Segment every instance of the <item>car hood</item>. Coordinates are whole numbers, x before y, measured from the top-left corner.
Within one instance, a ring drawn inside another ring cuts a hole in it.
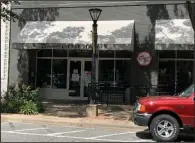
[[[153,102],[159,101],[163,102],[168,101],[177,100],[177,101],[181,99],[183,99],[179,96],[152,96],[148,97],[143,97],[139,99],[140,104],[141,103],[150,102],[152,101]]]

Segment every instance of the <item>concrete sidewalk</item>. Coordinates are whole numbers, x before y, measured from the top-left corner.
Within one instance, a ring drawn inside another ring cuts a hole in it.
[[[101,127],[105,127],[124,128],[141,128],[143,127],[136,126],[133,122],[129,121],[122,120],[104,119],[98,118],[88,118],[90,117],[79,118],[59,117],[43,115],[44,114],[32,115],[13,114],[1,114],[1,122],[8,122],[10,121],[30,123],[40,123],[59,124],[64,124],[88,127],[97,127],[97,126]]]

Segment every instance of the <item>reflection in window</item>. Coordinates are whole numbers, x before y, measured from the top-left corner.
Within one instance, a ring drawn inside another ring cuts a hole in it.
[[[193,72],[192,73],[193,62],[191,61],[177,61],[171,60],[173,61],[161,61],[159,64],[159,92],[174,94],[175,94],[180,92],[189,86],[192,82]],[[177,75],[175,74],[175,70],[177,71]]]
[[[100,50],[99,53],[99,57],[102,58],[114,58],[114,50]]]
[[[37,62],[37,87],[44,88],[50,88],[51,82],[51,59],[38,59]]]
[[[53,70],[52,79],[52,88],[66,88],[67,67],[67,60],[65,59],[53,59],[53,68],[52,72]]]
[[[180,92],[189,86],[192,82],[193,72],[192,73],[193,69],[193,62],[191,61],[177,61],[177,92]]]
[[[46,49],[38,51],[38,57],[52,57],[52,49]]]
[[[128,65],[130,61],[131,60],[116,60],[114,63],[114,60],[100,60],[99,63],[99,81],[101,81],[120,84],[128,83],[128,79],[131,77],[129,77],[130,73],[129,74],[130,70],[131,69],[127,69],[131,66]]]
[[[69,57],[91,57],[92,55],[92,54],[91,50],[69,50]]]
[[[183,50],[181,51],[177,51],[177,58],[182,58],[189,59],[193,59],[193,51],[187,50]]]
[[[159,51],[159,58],[175,58],[176,56],[176,51],[172,50],[161,50],[163,51]]]
[[[115,57],[118,58],[131,58],[132,54],[132,52],[131,51],[123,50],[118,50],[116,51],[115,52]]]
[[[129,71],[130,73],[129,67],[130,67],[128,63],[131,61],[129,60],[116,60],[115,73],[115,79],[116,83],[121,84],[119,83],[125,84],[123,83],[128,83],[128,80],[130,80],[129,77],[130,79],[129,75],[130,75]]]
[[[193,59],[193,51],[187,50],[182,50],[178,51],[180,50],[176,51],[177,50],[173,51],[175,50],[166,50],[168,51],[165,50],[163,51],[159,51],[159,58],[178,58],[183,59],[181,58],[185,59],[183,58],[188,59]]]
[[[114,60],[99,60],[99,81],[110,82],[114,82]]]
[[[65,49],[53,49],[53,57],[67,57],[67,50]]]
[[[159,92],[166,93],[170,94],[174,94],[175,90],[175,61],[163,61],[159,63]]]

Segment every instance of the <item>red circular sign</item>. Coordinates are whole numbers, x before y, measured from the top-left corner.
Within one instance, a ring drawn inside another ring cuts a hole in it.
[[[140,66],[146,66],[150,65],[151,61],[152,61],[152,57],[150,53],[148,52],[142,52],[138,54],[137,59],[138,62]]]

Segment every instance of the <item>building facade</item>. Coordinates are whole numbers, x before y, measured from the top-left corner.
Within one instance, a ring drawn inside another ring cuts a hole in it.
[[[9,48],[10,26],[10,22],[8,21],[3,21],[3,19],[1,19],[1,95],[2,95],[6,92],[8,83],[8,69],[9,53]],[[10,5],[8,5],[8,8],[10,8]]]
[[[92,22],[88,9],[95,5],[103,10],[98,22],[98,59],[96,64],[97,70],[97,82],[106,82],[126,85],[126,98],[127,102],[134,102],[137,96],[145,94],[142,90],[149,89],[148,94],[152,95],[161,94],[174,94],[180,92],[192,83],[193,55],[194,34],[192,28],[184,3],[170,3],[166,4],[162,2],[157,4],[153,3],[139,2],[134,3],[130,2],[122,3],[117,2],[113,3],[105,2],[85,2],[75,3],[59,2],[57,5],[52,2],[43,3],[39,2],[24,2],[19,6],[13,4],[12,10],[22,17],[17,22],[11,22],[11,27],[9,63],[9,85],[20,83],[24,83],[35,88],[39,87],[42,95],[48,99],[56,99],[65,100],[69,99],[76,100],[87,100],[86,88],[90,82],[91,68],[91,38]]]

